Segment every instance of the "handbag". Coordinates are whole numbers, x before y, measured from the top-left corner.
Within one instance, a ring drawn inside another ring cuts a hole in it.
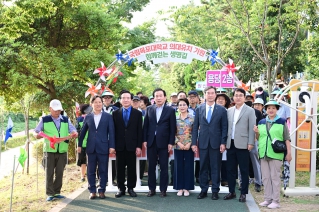
[[[274,152],[277,153],[283,153],[287,151],[287,149],[286,145],[284,141],[276,140],[277,139],[272,140],[272,138],[271,138],[267,124],[266,125],[267,132],[269,139],[270,137],[271,142],[271,146],[272,146]]]

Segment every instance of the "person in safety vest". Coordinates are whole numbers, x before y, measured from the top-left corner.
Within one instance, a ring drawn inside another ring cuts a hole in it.
[[[40,121],[37,127],[35,128],[36,138],[39,139],[44,137],[44,142],[43,147],[46,178],[46,187],[47,201],[51,201],[55,199],[62,199],[66,197],[60,194],[62,186],[63,174],[65,166],[67,163],[67,157],[69,138],[76,138],[78,135],[76,128],[72,124],[68,118],[68,117],[60,115],[63,110],[62,105],[60,101],[54,98],[50,103],[50,115],[44,116]],[[64,138],[67,140],[58,141],[54,143],[54,148],[51,147],[49,138]]]

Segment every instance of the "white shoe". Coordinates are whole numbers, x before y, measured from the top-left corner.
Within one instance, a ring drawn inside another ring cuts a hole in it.
[[[183,194],[183,190],[180,190],[177,192],[177,196],[182,196]]]
[[[279,203],[272,202],[271,204],[267,206],[268,208],[272,209],[279,208],[280,207]]]
[[[265,207],[271,204],[270,202],[266,201],[263,202],[258,205]]]
[[[183,190],[184,192],[184,196],[189,196],[189,191],[187,190]]]

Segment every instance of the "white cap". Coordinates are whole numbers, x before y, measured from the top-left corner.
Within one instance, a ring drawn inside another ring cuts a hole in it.
[[[177,96],[177,94],[178,93],[174,92],[172,93],[171,93],[170,97],[175,96]]]
[[[264,105],[264,103],[263,99],[259,98],[256,98],[253,104],[260,104]]]
[[[60,101],[56,99],[53,99],[50,103],[50,107],[55,111],[61,110],[62,111],[63,110],[62,105]]]

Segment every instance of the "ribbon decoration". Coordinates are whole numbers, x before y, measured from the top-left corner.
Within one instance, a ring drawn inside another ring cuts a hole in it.
[[[97,95],[99,90],[100,90],[101,86],[101,84],[99,84],[96,86],[92,85],[91,83],[87,83],[87,84],[89,87],[89,88],[85,93],[85,97],[87,97],[89,95],[93,96]]]
[[[55,149],[55,144],[67,140],[71,138],[71,136],[63,137],[59,138],[58,136],[58,138],[55,136],[51,137],[46,134],[45,133],[41,131],[38,135],[42,136],[44,138],[48,139],[50,142],[50,147],[53,149]]]

